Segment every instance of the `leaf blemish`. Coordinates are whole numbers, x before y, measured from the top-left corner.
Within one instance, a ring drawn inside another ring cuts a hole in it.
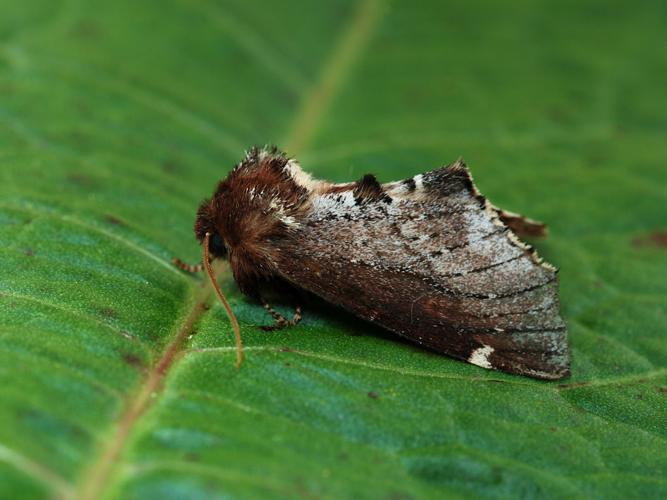
[[[127,364],[137,368],[144,368],[144,361],[140,357],[135,354],[128,352],[123,352],[122,357],[123,361]]]
[[[99,309],[99,312],[103,317],[108,318],[112,318],[114,319],[118,317],[117,311],[114,309],[110,307],[103,307]]]
[[[111,214],[104,214],[104,219],[111,224],[120,226],[124,226],[125,222],[119,218]]]
[[[76,172],[71,172],[66,176],[66,180],[70,183],[83,188],[90,188],[96,185],[94,178],[84,173]]]
[[[632,242],[633,246],[641,248],[642,247],[650,247],[667,248],[667,231],[655,231],[643,237],[639,237],[635,238]]]
[[[171,159],[166,159],[161,163],[161,167],[162,171],[169,174],[179,172],[183,170],[182,165],[178,161]]]
[[[84,39],[96,39],[100,37],[101,32],[100,27],[98,23],[91,19],[82,19],[77,23],[71,31],[71,34],[77,37]]]

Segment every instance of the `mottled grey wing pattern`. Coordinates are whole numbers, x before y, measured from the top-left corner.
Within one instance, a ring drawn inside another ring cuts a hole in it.
[[[285,239],[278,242],[276,266],[283,278],[366,319],[436,351],[485,367],[552,380],[568,374],[569,362],[566,327],[559,314],[557,271],[542,262],[501,222],[496,209],[479,194],[464,166],[457,164],[382,187],[386,196],[365,198],[350,190],[314,196],[309,214]]]

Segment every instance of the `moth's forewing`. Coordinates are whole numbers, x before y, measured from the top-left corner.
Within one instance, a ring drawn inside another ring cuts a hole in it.
[[[335,190],[314,196],[304,215],[285,237],[274,242],[274,263],[279,275],[286,280],[352,312],[433,350],[488,368],[545,379],[557,379],[569,374],[569,357],[566,327],[559,314],[558,283],[555,269],[541,262],[504,224],[499,211],[480,196],[463,164],[457,164],[396,183],[385,185],[380,193],[370,185],[374,179],[364,178],[362,187],[354,190]]]

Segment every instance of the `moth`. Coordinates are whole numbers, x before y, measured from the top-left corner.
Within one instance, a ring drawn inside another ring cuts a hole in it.
[[[520,241],[519,236],[545,236],[545,224],[496,208],[478,191],[465,164],[460,160],[447,166],[397,182],[382,184],[370,173],[355,182],[335,184],[315,179],[301,168],[298,162],[274,148],[253,148],[217,187],[212,197],[199,205],[194,226],[196,238],[204,247],[204,265],[189,266],[176,259],[178,266],[191,271],[206,268],[233,322],[237,338],[239,364],[242,358],[238,323],[216,282],[209,262],[216,258],[228,260],[235,280],[243,294],[262,302],[276,320],[275,328],[297,323],[302,315],[299,308],[289,321],[263,301],[263,291],[272,288],[305,290],[360,317],[431,350],[481,367],[543,379],[558,379],[569,374],[569,352],[566,326],[560,315],[557,270],[540,259],[532,247]]]

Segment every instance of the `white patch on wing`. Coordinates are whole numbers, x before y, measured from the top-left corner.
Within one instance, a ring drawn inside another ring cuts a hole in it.
[[[423,176],[422,174],[418,174],[413,177],[413,179],[415,183],[415,190],[420,192],[423,188]]]
[[[351,208],[356,206],[356,202],[353,191],[347,191],[340,194],[342,201],[342,205],[346,208]]]
[[[313,212],[320,214],[331,214],[340,217],[357,211],[358,209],[354,195],[352,191],[347,191],[340,193],[332,193],[313,197]]]
[[[478,348],[473,351],[468,359],[469,363],[485,368],[490,369],[493,367],[487,358],[493,353],[495,349],[492,346],[485,346]]]

